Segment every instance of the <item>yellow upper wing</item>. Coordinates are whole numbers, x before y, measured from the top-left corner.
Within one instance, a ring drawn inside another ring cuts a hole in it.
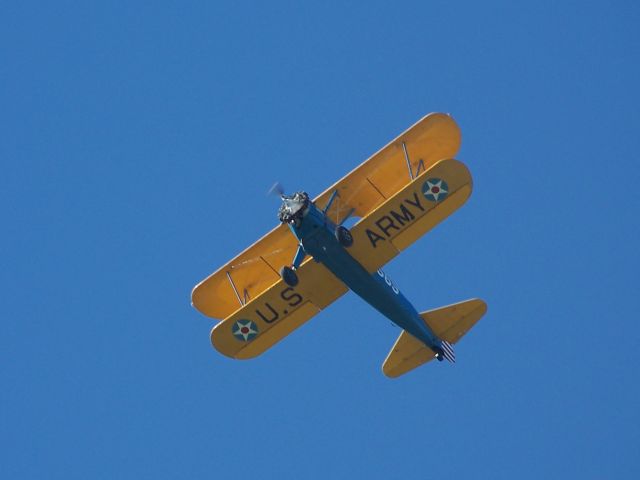
[[[281,266],[290,264],[297,248],[297,241],[286,225],[280,225],[270,232],[193,288],[192,295],[192,304],[205,315],[215,318],[226,318],[245,304],[258,296],[280,279],[279,270]]]
[[[413,174],[420,174],[440,160],[454,156],[460,146],[460,131],[453,119],[446,114],[434,113],[426,116],[316,198],[315,202],[321,207],[327,204],[332,193],[337,190],[338,194],[327,215],[335,222],[340,223],[348,216],[366,217],[411,182],[405,152],[409,159]],[[260,295],[280,280],[279,271],[280,267],[291,263],[297,247],[296,239],[285,225],[281,224],[197,285],[192,292],[192,304],[204,314],[216,318],[226,318]]]
[[[459,128],[451,116],[441,113],[432,113],[424,117],[315,199],[316,203],[320,206],[326,205],[334,191],[338,190],[338,195],[327,214],[334,223],[339,224],[348,216],[354,215],[363,218],[378,206],[401,189],[411,181],[406,158],[410,161],[412,172],[416,175],[435,164],[439,160],[454,157],[460,147],[461,137]]]

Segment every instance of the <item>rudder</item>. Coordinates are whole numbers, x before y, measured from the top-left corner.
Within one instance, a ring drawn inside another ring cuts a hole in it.
[[[452,345],[448,342],[443,340],[441,346],[443,355],[449,362],[454,363],[455,363],[455,352]]]

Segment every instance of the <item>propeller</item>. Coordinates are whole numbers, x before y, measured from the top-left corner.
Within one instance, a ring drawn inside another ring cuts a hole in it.
[[[279,183],[281,182],[275,182],[272,187],[268,190],[267,195],[276,195],[281,197],[281,199],[284,195],[284,187]]]

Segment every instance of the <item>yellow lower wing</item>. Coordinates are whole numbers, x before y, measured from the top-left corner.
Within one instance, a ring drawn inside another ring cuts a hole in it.
[[[418,176],[404,188],[386,200],[370,214],[355,225],[351,231],[355,242],[348,252],[370,272],[377,270],[451,214],[465,203],[472,191],[472,180],[469,172],[465,165],[455,159],[447,159],[439,162]]]
[[[246,359],[258,356],[311,318],[346,292],[348,288],[322,265],[312,260],[308,260],[296,271],[300,282],[296,287],[288,287],[281,279],[240,309],[214,327],[211,332],[211,341],[214,347],[224,355],[238,359]]]

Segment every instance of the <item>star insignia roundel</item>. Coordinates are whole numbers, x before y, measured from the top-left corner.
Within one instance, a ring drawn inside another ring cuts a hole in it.
[[[423,185],[422,190],[423,194],[427,200],[437,202],[443,200],[447,196],[449,192],[447,183],[443,180],[438,178],[431,178],[427,179]]]
[[[257,325],[253,321],[249,320],[239,320],[232,326],[232,332],[234,336],[238,339],[242,341],[247,342],[251,340],[256,337],[259,332]]]

